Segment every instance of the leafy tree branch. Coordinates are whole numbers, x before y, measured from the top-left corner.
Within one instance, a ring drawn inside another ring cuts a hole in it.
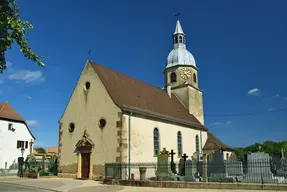
[[[6,63],[5,52],[10,49],[14,41],[19,45],[21,51],[25,57],[31,60],[39,65],[39,66],[43,67],[46,65],[41,60],[48,57],[39,56],[32,51],[28,45],[28,41],[25,37],[26,29],[30,30],[33,29],[32,24],[26,21],[20,19],[19,8],[15,0],[0,0],[0,74],[6,69]]]

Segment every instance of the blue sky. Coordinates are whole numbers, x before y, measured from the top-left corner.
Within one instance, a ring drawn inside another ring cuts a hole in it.
[[[6,54],[9,68],[0,78],[0,101],[8,101],[30,123],[30,127],[37,139],[36,144],[45,147],[58,144],[58,122],[88,57],[88,49],[92,50],[91,57],[93,61],[159,87],[163,87],[163,71],[168,53],[172,48],[172,36],[175,26],[176,19],[174,15],[176,11],[181,11],[181,23],[187,36],[187,47],[195,57],[199,72],[199,83],[204,95],[205,124],[212,132],[226,143],[232,146],[244,146],[257,142],[268,140],[280,141],[286,138],[286,112],[272,112],[273,109],[287,108],[287,90],[284,84],[287,80],[286,72],[287,54],[287,38],[286,11],[287,1],[283,0],[270,1],[258,0],[242,0],[238,1],[222,0],[151,1],[114,0],[96,1],[88,0],[83,3],[76,1],[60,1],[52,0],[30,1],[18,0],[21,11],[21,18],[30,21],[35,28],[26,35],[33,50],[40,55],[47,55],[51,58],[45,61],[47,68],[41,68],[22,56],[16,45]],[[257,115],[231,115],[258,111],[267,113]],[[226,114],[232,116],[211,116],[215,114]]]

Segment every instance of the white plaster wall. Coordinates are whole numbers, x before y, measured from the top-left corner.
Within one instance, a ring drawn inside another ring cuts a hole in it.
[[[231,151],[223,151],[224,159],[225,160],[230,160],[230,157],[232,153]],[[229,157],[229,159],[227,159],[227,158],[227,153]]]
[[[21,151],[21,149],[17,149],[17,140],[24,141],[28,141],[28,149],[25,149],[23,156],[25,159],[30,152],[30,143],[31,139],[34,140],[32,136],[29,132],[26,126],[22,123],[11,122],[2,120],[0,120],[0,169],[4,169],[5,167],[5,162],[7,162],[7,167],[8,169],[11,164],[13,164],[14,159],[17,164],[18,158],[22,156]],[[16,129],[15,132],[8,130],[8,127],[9,123],[12,123],[14,128]],[[25,143],[24,146],[25,148]]]
[[[159,135],[160,151],[165,147],[169,152],[172,148],[176,154],[174,160],[175,162],[179,162],[178,152],[177,145],[177,135],[178,131],[181,131],[182,137],[182,152],[187,154],[189,159],[196,150],[196,142],[195,138],[197,134],[200,139],[200,130],[193,129],[176,125],[166,123],[132,116],[130,121],[131,137],[131,163],[146,162],[157,162],[157,158],[154,154],[153,135],[154,128],[157,127],[159,131]],[[202,131],[202,145],[203,147],[207,139],[207,132]],[[126,116],[126,124],[128,127],[128,115],[124,115]],[[202,148],[200,145],[200,149]]]

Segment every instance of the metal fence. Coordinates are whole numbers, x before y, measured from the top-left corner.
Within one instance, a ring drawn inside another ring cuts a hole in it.
[[[58,173],[58,164],[57,166],[58,159],[56,158],[44,159],[38,159],[32,158],[34,159],[26,159],[25,164],[24,162],[24,167],[23,167],[25,172],[34,172],[32,171],[38,172],[43,171],[50,172],[52,176],[53,175],[57,175]]]
[[[215,162],[209,161],[205,163],[201,162],[193,162],[188,160],[184,163],[178,163],[160,164],[155,162],[153,163],[105,163],[105,179],[134,180],[152,180],[188,182],[199,182],[203,181],[212,182],[218,182],[231,183],[229,182],[248,183],[273,184],[287,184],[287,161],[279,163],[263,159],[265,160],[256,160],[245,162],[230,160],[224,160],[220,162]]]

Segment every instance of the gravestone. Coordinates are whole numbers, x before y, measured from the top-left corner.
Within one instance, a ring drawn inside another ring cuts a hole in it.
[[[244,182],[253,183],[278,183],[278,179],[274,177],[271,171],[270,162],[270,158],[269,154],[262,152],[258,152],[256,153],[252,153],[247,156],[247,173],[244,179]]]
[[[176,164],[174,162],[174,157],[175,153],[172,149],[170,153],[169,153],[171,157],[171,161],[170,164],[171,170],[173,174],[176,174]]]
[[[184,153],[181,159],[180,160],[178,170],[179,168],[179,174],[180,176],[184,176],[185,174],[185,165],[186,159],[189,157]]]
[[[277,172],[277,176],[281,176],[282,177],[287,178],[287,158],[285,158],[285,156],[284,152],[285,152],[284,148],[281,148],[281,155],[280,164],[279,168]]]
[[[178,167],[179,172],[178,175],[183,176],[184,166],[184,160],[182,157],[179,162]]]
[[[208,161],[208,165],[207,176],[211,178],[210,181],[217,182],[231,182],[241,180],[243,179],[243,169],[242,162],[234,160],[224,160],[224,152],[220,150],[217,150],[213,155],[212,160]]]
[[[194,173],[195,174],[193,171],[194,170],[193,168],[193,164],[192,160],[188,159],[187,161],[186,159],[185,166],[185,172],[184,181],[188,182],[193,181],[195,181]]]
[[[192,159],[191,157],[194,166],[194,170],[193,172],[195,173],[195,177],[196,177],[198,178],[202,176],[200,173],[202,173],[202,169],[203,167],[199,165],[198,157],[198,153],[196,152],[194,153],[193,154]]]
[[[211,176],[213,174],[221,174],[225,175],[226,171],[225,170],[224,159],[224,155],[222,151],[220,150],[218,150],[214,152],[213,157],[211,161],[208,161],[208,176]]]
[[[185,176],[185,167],[186,159],[189,157],[184,153],[182,157],[183,159],[183,163],[182,176]]]
[[[287,159],[285,158],[281,158],[280,163],[280,167],[277,172],[277,176],[283,177],[287,178]]]
[[[284,153],[285,151],[283,147],[281,149],[281,158],[284,159],[285,157]]]
[[[169,153],[164,147],[163,149],[157,157],[157,168],[156,175],[158,180],[168,180],[169,178],[170,169],[169,164]]]

